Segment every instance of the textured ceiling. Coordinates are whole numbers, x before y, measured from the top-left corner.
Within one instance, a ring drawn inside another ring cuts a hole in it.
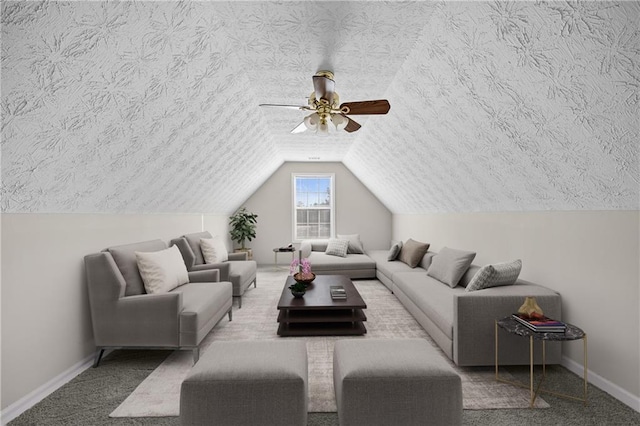
[[[341,161],[395,213],[567,209],[639,209],[640,2],[551,2],[539,1],[523,3],[485,2],[36,2],[2,2],[2,212],[183,212],[230,213],[246,199],[285,161]],[[312,88],[311,76],[319,69],[333,69],[341,101],[388,98],[392,107],[388,116],[355,117],[363,126],[359,133],[322,136],[288,133],[305,115],[302,111],[259,108],[258,103],[304,104]]]

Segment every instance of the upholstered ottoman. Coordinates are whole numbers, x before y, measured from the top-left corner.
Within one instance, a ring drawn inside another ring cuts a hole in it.
[[[180,416],[182,425],[288,425],[306,425],[307,419],[308,387],[308,377],[306,344],[301,341],[279,341],[236,341],[212,343],[205,354],[196,364],[181,385],[180,408]]]
[[[426,340],[420,339],[381,340],[377,339],[352,339],[337,341],[335,345],[333,364],[335,391],[340,425],[345,426],[360,425],[364,426],[383,425],[460,425],[462,417],[462,397],[461,380],[459,376]]]

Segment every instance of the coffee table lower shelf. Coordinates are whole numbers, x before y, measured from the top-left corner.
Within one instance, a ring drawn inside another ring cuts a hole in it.
[[[278,319],[279,325],[277,334],[281,336],[313,336],[336,335],[361,335],[366,333],[366,328],[363,323],[367,319],[365,313],[360,309],[337,309],[291,310],[284,309],[279,312]]]

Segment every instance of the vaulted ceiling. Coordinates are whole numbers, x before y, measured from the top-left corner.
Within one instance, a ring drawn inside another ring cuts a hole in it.
[[[639,209],[640,2],[253,2],[2,2],[2,212],[179,212],[230,213],[245,200],[285,161],[341,161],[394,213],[569,209]],[[311,76],[320,69],[333,70],[341,101],[388,98],[392,106],[388,116],[354,117],[363,127],[359,132],[322,135],[288,133],[305,117],[302,111],[259,108],[260,103],[304,104],[313,87]]]

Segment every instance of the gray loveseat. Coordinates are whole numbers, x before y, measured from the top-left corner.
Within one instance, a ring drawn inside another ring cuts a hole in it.
[[[232,286],[230,282],[219,282],[219,270],[195,271],[188,273],[189,282],[163,294],[147,294],[137,264],[135,252],[153,252],[166,249],[167,245],[161,239],[112,247],[102,252],[88,255],[84,257],[95,345],[99,348],[93,367],[98,365],[106,348],[168,348],[193,350],[195,362],[199,358],[198,344],[226,314],[232,319]]]
[[[242,296],[247,288],[253,283],[255,288],[257,284],[256,272],[257,274],[257,263],[252,260],[247,260],[247,253],[228,253],[228,262],[206,264],[200,246],[200,238],[209,239],[213,237],[208,231],[186,234],[178,238],[171,240],[171,245],[176,245],[181,253],[188,271],[197,271],[215,269],[220,270],[221,281],[231,281],[233,288],[233,297],[238,300],[238,308],[241,308],[242,302]]]
[[[312,273],[323,275],[345,275],[352,279],[364,279],[376,277],[376,263],[372,258],[365,254],[348,254],[344,257],[325,254],[329,240],[303,240],[300,248],[303,257],[308,258],[311,265]]]
[[[527,296],[535,296],[547,316],[561,319],[561,298],[559,294],[545,287],[521,280],[512,285],[467,292],[465,288],[480,267],[472,264],[456,287],[452,288],[427,275],[426,271],[437,253],[430,251],[426,253],[417,267],[413,269],[401,261],[388,261],[389,250],[376,250],[366,252],[376,262],[377,278],[394,293],[397,298],[422,326],[450,359],[460,366],[490,366],[495,364],[495,320],[515,313]],[[520,365],[529,363],[528,342],[523,338],[504,333],[500,334],[500,365]],[[561,357],[560,343],[554,342],[546,345],[546,362],[550,364],[560,363]],[[541,354],[536,352],[536,362],[540,362]]]

